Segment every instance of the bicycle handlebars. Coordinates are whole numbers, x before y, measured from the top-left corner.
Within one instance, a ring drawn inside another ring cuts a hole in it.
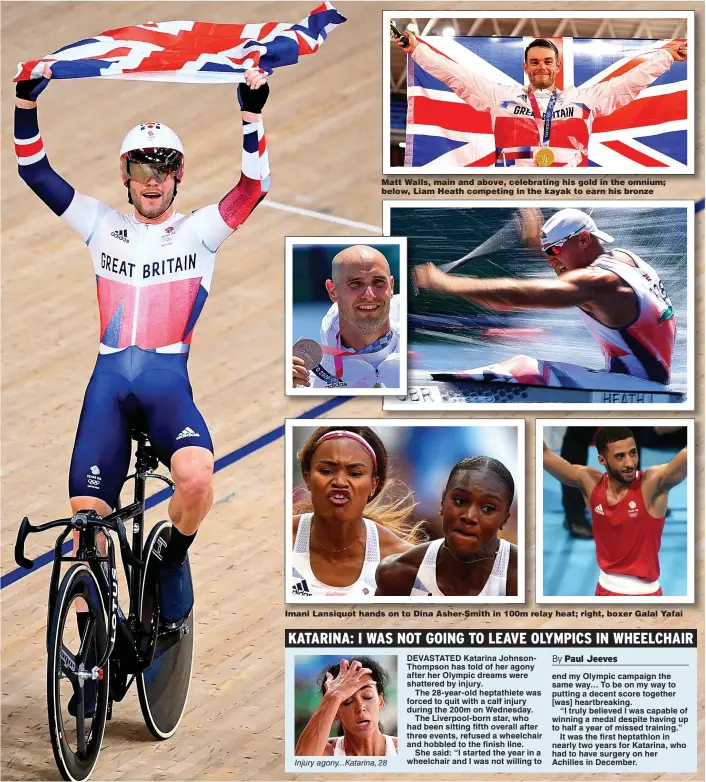
[[[60,519],[35,526],[31,525],[27,517],[22,520],[15,545],[15,560],[20,567],[30,569],[34,566],[34,561],[24,556],[24,549],[25,541],[28,535],[61,526],[66,526],[78,530],[94,527],[107,530],[116,531],[123,559],[132,566],[140,569],[144,568],[144,563],[133,555],[127,537],[123,521],[119,516],[120,511],[103,519],[94,511],[78,511],[73,517],[66,519]]]
[[[27,536],[32,532],[36,532],[41,531],[36,527],[32,527],[27,517],[23,517],[15,544],[15,560],[18,565],[26,569],[30,569],[34,566],[34,561],[29,559],[24,556],[24,543]]]

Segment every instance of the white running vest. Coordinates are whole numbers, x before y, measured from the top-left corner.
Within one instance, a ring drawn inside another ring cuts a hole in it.
[[[438,553],[444,542],[443,538],[433,541],[428,547],[423,560],[419,568],[410,596],[445,596],[438,587],[436,575],[436,566]],[[488,597],[505,596],[508,567],[511,547],[508,541],[500,539],[500,543],[490,576],[478,596]]]
[[[380,561],[380,548],[376,523],[366,518],[362,519],[366,527],[366,545],[363,566],[357,580],[349,586],[330,586],[318,580],[311,569],[309,548],[311,524],[313,513],[301,514],[292,556],[292,594],[298,596],[327,596],[372,597],[376,589],[375,573]]]
[[[392,737],[388,735],[383,734],[385,739],[385,756],[395,756],[398,754]],[[334,748],[334,756],[346,756],[344,744],[344,735],[337,738]]]

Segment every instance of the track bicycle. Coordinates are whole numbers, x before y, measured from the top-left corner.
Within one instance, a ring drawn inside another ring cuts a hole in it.
[[[102,518],[93,510],[81,510],[69,518],[32,526],[27,517],[22,520],[15,547],[17,565],[30,569],[34,563],[23,555],[27,535],[58,527],[64,528],[57,538],[49,590],[46,643],[48,657],[47,674],[47,703],[51,743],[58,768],[64,780],[86,780],[93,770],[99,754],[107,720],[111,719],[113,703],[121,701],[135,679],[143,716],[150,732],[158,739],[167,739],[175,733],[185,709],[192,671],[194,622],[193,612],[181,623],[166,626],[160,619],[157,572],[171,532],[171,521],[158,521],[143,544],[146,480],[154,477],[175,488],[171,479],[153,472],[159,462],[144,432],[132,429],[131,436],[137,443],[135,472],[126,481],[134,480],[134,502]],[[129,595],[129,608],[127,617],[119,604],[118,576],[112,532],[117,534]],[[74,530],[78,532],[78,547],[73,555],[62,554],[63,544]],[[74,604],[80,597],[86,604],[80,621]],[[128,542],[124,523],[132,521],[132,544]],[[63,562],[73,563],[59,582]],[[105,555],[98,546],[98,535],[105,539]]]

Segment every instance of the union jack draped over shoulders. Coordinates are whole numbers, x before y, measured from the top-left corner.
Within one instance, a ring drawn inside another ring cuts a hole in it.
[[[640,93],[635,100],[610,114],[596,117],[593,123],[588,150],[588,166],[617,171],[662,168],[685,172],[689,163],[688,62],[674,62],[671,68]],[[478,111],[463,101],[445,84],[422,69],[412,58],[408,56],[407,89],[406,166],[446,171],[451,167],[488,167],[494,165],[496,149],[489,111]],[[670,41],[612,39],[552,38],[562,54],[562,67],[557,77],[556,87],[561,90],[571,86],[582,88],[600,84],[626,72],[644,60],[645,54],[665,47]],[[523,69],[524,49],[533,38],[433,37],[424,38],[436,51],[463,65],[478,76],[499,84],[523,86],[527,84]]]
[[[52,67],[52,78],[65,79],[99,77],[156,81],[198,83],[243,82],[246,69],[257,68],[269,74],[274,68],[295,64],[300,56],[315,53],[325,40],[329,32],[347,20],[328,2],[324,2],[297,24],[272,22],[261,24],[216,24],[194,21],[153,22],[105,31],[97,36],[70,44],[41,59],[19,64],[15,81],[41,77],[46,63]]]

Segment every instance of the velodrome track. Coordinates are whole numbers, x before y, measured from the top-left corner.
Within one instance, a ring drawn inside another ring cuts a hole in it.
[[[95,779],[189,779],[275,780],[284,778],[283,647],[283,628],[310,622],[283,619],[283,448],[281,430],[284,418],[313,414],[354,417],[382,416],[378,400],[288,398],[284,396],[284,237],[288,235],[374,235],[381,224],[380,4],[342,3],[340,9],[350,20],[316,55],[274,75],[265,119],[273,178],[270,196],[219,253],[211,295],[195,336],[190,368],[196,399],[212,431],[220,467],[215,479],[216,503],[198,537],[192,561],[198,603],[195,669],[188,708],[177,738],[154,743],[143,723],[134,690],[113,709]],[[38,522],[66,515],[66,475],[84,388],[93,366],[98,338],[94,280],[87,252],[80,239],[31,194],[17,176],[12,147],[12,79],[17,61],[41,56],[58,47],[109,28],[155,19],[197,19],[215,21],[299,21],[316,3],[2,3],[2,468],[2,762],[2,779],[56,779],[46,720],[44,658],[45,606],[49,567],[14,580],[13,539],[23,514]],[[140,120],[158,118],[179,131],[187,149],[186,176],[178,199],[181,212],[218,200],[235,182],[239,172],[240,134],[235,88],[92,81],[52,84],[40,98],[40,124],[50,161],[77,189],[119,208],[128,208],[118,172],[118,148],[125,132]],[[699,613],[686,611],[685,619],[650,621],[649,626],[703,627],[703,554],[696,568]],[[673,179],[660,197],[703,197],[703,167],[698,178]],[[527,519],[528,601],[533,600],[534,525],[531,511]],[[703,552],[703,481],[697,485],[697,551]],[[28,556],[40,556],[52,547],[51,535],[29,544]],[[533,466],[533,414],[528,419],[528,470]],[[153,522],[166,514],[161,494],[147,518]],[[703,322],[697,338],[700,377],[703,373]],[[528,509],[533,507],[533,481],[528,477]],[[703,262],[699,245],[699,293],[703,285]],[[514,780],[533,777],[516,774],[488,777]],[[395,620],[369,620],[368,624],[393,625]],[[704,777],[702,757],[694,780]],[[698,473],[703,472],[701,433]],[[703,212],[696,233],[703,236]]]

